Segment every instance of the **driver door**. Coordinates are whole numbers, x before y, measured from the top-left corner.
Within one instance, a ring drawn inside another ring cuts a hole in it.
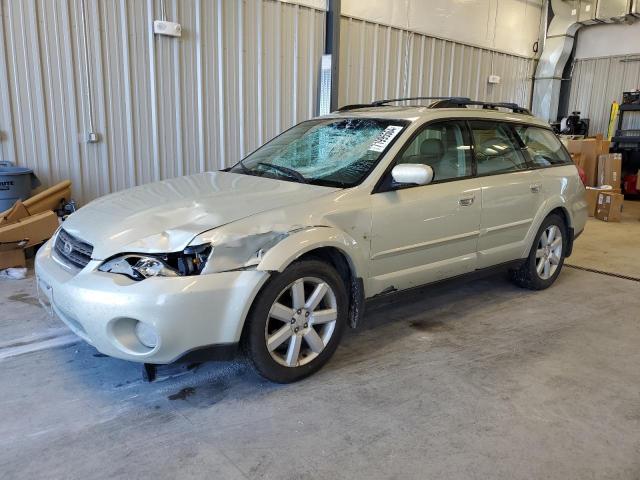
[[[430,184],[418,186],[393,184],[390,168],[377,191],[372,196],[372,223],[370,288],[373,294],[391,290],[400,290],[473,271],[476,267],[477,247],[481,216],[482,192],[480,181],[474,177],[470,135],[465,122],[448,121],[429,124],[423,128],[409,141],[392,165],[403,163],[419,163],[431,166],[434,172],[434,179]]]

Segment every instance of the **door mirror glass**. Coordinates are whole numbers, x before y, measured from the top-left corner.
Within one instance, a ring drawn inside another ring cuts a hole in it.
[[[433,170],[430,165],[418,164],[398,164],[392,169],[391,174],[394,181],[399,184],[420,185],[424,185],[428,184],[433,180],[434,174]]]

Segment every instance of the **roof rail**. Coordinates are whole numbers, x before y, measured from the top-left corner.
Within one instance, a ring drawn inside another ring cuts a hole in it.
[[[468,106],[481,106],[485,109],[495,110],[499,108],[509,109],[516,113],[528,115],[532,115],[529,110],[515,103],[499,102],[489,102],[475,101],[467,99],[460,99],[453,98],[449,99],[445,99],[437,101],[431,104],[428,108],[465,108]]]
[[[436,100],[428,106],[430,108],[465,108],[468,106],[481,106],[485,109],[495,110],[501,108],[512,110],[515,113],[531,115],[528,109],[521,107],[515,103],[499,102],[484,102],[472,100],[466,97],[404,97],[406,98],[387,99],[374,101],[368,104],[354,104],[343,106],[336,111],[341,112],[362,108],[386,106],[390,103],[405,101],[426,100]]]
[[[336,111],[341,112],[362,108],[385,106],[390,103],[394,103],[404,101],[427,100],[442,100],[465,101],[472,101],[468,98],[464,97],[436,96],[421,96],[417,97],[408,97],[392,99],[377,100],[367,104],[352,104],[341,107]]]

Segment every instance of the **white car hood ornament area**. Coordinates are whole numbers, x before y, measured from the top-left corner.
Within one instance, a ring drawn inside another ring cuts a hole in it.
[[[67,232],[94,246],[92,259],[103,260],[115,254],[124,252],[153,253],[180,251],[198,234],[243,218],[273,209],[301,203],[335,191],[336,189],[267,178],[223,172],[207,172],[157,182],[133,188],[102,197],[90,203],[73,214],[64,222],[63,227]]]

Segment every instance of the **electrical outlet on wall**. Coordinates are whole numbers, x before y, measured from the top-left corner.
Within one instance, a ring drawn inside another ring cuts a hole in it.
[[[490,74],[488,78],[488,83],[493,84],[499,84],[501,79],[500,76],[494,74]]]
[[[181,25],[178,23],[168,21],[160,20],[155,20],[153,26],[154,34],[161,35],[176,37],[181,37]]]

